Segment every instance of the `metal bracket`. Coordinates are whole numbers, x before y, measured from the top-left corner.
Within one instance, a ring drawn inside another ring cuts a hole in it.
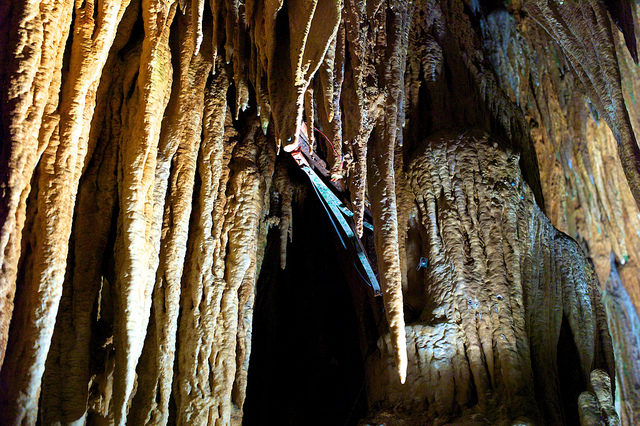
[[[315,172],[303,154],[302,150],[299,148],[291,152],[292,156],[301,169],[308,177],[313,187],[338,234],[341,243],[344,249],[351,249],[355,252],[360,268],[355,267],[363,279],[373,291],[374,295],[377,296],[381,294],[380,287],[369,261],[361,241],[356,235],[352,226],[348,223],[346,218],[352,218],[353,214],[322,180]],[[336,226],[336,220],[340,226]],[[364,275],[359,269],[362,268]]]

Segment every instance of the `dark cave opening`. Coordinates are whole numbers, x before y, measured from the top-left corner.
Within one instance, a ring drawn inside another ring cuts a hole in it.
[[[557,350],[557,365],[560,388],[560,394],[565,424],[574,425],[580,425],[580,420],[577,401],[579,396],[587,387],[581,367],[579,353],[568,321],[565,315],[563,315]]]
[[[273,228],[269,231],[264,260],[258,283],[253,323],[252,345],[243,425],[288,424],[354,424],[366,414],[366,393],[359,318],[352,294],[353,286],[358,286],[362,295],[367,294],[364,285],[351,278],[348,270],[352,265],[347,252],[341,250],[331,224],[320,202],[310,188],[303,200],[293,206],[293,238],[288,247],[286,269],[280,270],[279,229]]]

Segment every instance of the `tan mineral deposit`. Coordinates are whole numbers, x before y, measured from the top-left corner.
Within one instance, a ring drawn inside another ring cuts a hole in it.
[[[638,60],[640,2],[625,0],[1,0],[0,13],[0,425],[635,425],[640,423],[640,71]]]

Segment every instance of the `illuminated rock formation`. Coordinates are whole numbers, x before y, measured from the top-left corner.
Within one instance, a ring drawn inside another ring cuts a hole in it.
[[[385,335],[379,342],[380,353],[372,355],[368,366],[371,405],[389,413],[406,412],[413,421],[421,423],[446,420],[503,424],[519,421],[558,424],[571,420],[562,394],[572,394],[574,402],[588,383],[591,371],[599,367],[613,374],[613,354],[595,272],[575,242],[555,229],[537,206],[532,193],[519,172],[519,156],[503,148],[504,144],[497,138],[469,130],[462,133],[445,133],[432,136],[409,166],[411,192],[416,206],[409,215],[418,236],[411,244],[420,247],[415,252],[429,259],[429,267],[413,275],[409,281],[416,318],[407,328],[410,365],[407,384],[401,387],[393,377],[379,373],[388,370],[388,339]],[[568,337],[577,352],[558,354]],[[565,359],[571,359],[577,371],[567,375]],[[419,260],[408,255],[408,264],[417,264]],[[568,408],[578,411],[572,402]]]
[[[373,297],[350,262],[353,253],[336,248],[332,277],[350,290],[340,315],[357,320],[357,359],[366,381],[348,420],[443,422],[452,421],[570,423],[574,421],[616,423],[615,406],[623,423],[638,424],[640,271],[640,153],[635,132],[640,124],[640,72],[637,65],[638,4],[630,1],[528,0],[496,1],[458,0],[7,0],[0,3],[0,329],[0,424],[239,424],[255,402],[244,404],[253,380],[250,365],[269,365],[270,359],[252,360],[254,304],[271,296],[266,283],[301,272],[296,262],[307,252],[321,265],[324,256],[316,239],[297,241],[296,228],[322,227],[321,237],[329,241],[335,230],[306,209],[317,195],[289,155],[308,141],[315,170],[353,213],[346,220],[360,240],[380,283],[382,297]],[[267,324],[282,326],[274,306],[259,311],[275,313]],[[316,281],[303,273],[295,276],[303,286]],[[300,342],[314,335],[299,331]]]

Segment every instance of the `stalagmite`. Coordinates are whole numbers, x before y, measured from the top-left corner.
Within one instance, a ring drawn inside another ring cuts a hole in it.
[[[618,388],[618,393],[615,404],[619,406],[620,417],[623,424],[634,424],[639,421],[640,409],[638,405],[640,388],[640,371],[633,368],[626,368],[626,360],[633,359],[640,363],[640,320],[634,310],[630,299],[623,285],[614,261],[612,260],[612,268],[610,276],[606,284],[606,291],[603,295],[603,303],[608,314],[615,312],[617,317],[609,314],[607,319],[614,346],[617,378],[615,382]]]
[[[574,242],[554,229],[535,204],[534,198],[518,169],[518,155],[504,149],[502,142],[479,132],[467,131],[463,134],[438,134],[428,140],[409,168],[411,186],[423,228],[422,255],[428,257],[431,265],[424,275],[423,296],[427,302],[418,322],[407,327],[411,363],[408,371],[407,390],[396,384],[389,368],[385,377],[375,373],[394,356],[395,348],[391,348],[392,336],[384,336],[379,343],[382,355],[372,357],[369,372],[374,388],[371,403],[382,410],[412,413],[412,421],[424,423],[453,412],[467,413],[459,421],[483,420],[492,423],[512,422],[517,419],[537,423],[542,416],[552,423],[562,423],[556,350],[566,320],[577,346],[580,377],[586,384],[593,368],[604,368],[610,375],[613,368],[613,356],[593,270]],[[508,390],[508,394],[496,401],[490,395]],[[534,392],[532,376],[541,392]],[[416,410],[426,399],[425,411]]]
[[[579,398],[580,414],[580,420],[581,424],[598,424],[603,421],[611,425],[619,425],[620,421],[613,405],[613,400],[611,396],[612,385],[610,377],[603,370],[595,370],[591,373],[590,382],[594,392],[586,391],[581,394]]]

